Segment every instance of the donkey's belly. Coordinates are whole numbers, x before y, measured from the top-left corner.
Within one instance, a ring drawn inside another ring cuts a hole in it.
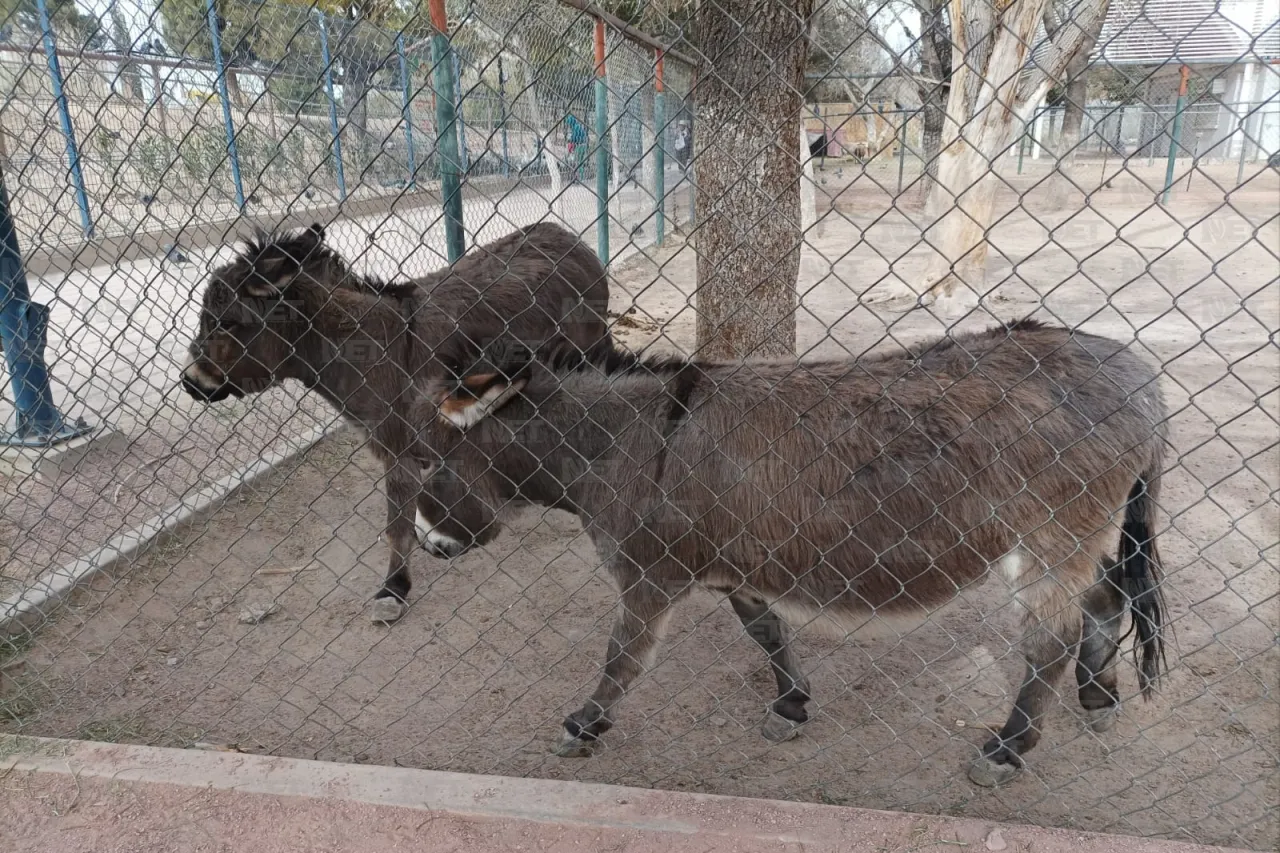
[[[939,606],[927,608],[922,607],[872,608],[863,604],[838,601],[819,606],[815,600],[800,593],[772,600],[770,606],[793,628],[811,630],[829,636],[839,638],[875,639],[904,637],[954,603],[954,597]]]

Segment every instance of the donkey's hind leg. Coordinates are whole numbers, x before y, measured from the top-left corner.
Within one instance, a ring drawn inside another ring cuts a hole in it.
[[[802,675],[788,644],[783,622],[764,602],[741,594],[730,594],[730,602],[747,632],[767,654],[777,683],[778,697],[771,703],[769,716],[762,728],[762,735],[770,741],[781,742],[795,737],[808,719],[805,704],[811,699],[807,679]]]
[[[1119,697],[1116,667],[1119,654],[1119,632],[1125,605],[1121,575],[1121,565],[1111,557],[1105,555],[1098,565],[1098,579],[1082,598],[1083,628],[1076,670],[1079,701],[1088,714],[1089,726],[1095,731],[1105,731],[1113,727],[1119,706]]]
[[[1091,559],[1077,553],[1065,563],[1033,580],[1024,575],[1025,585],[1016,593],[1016,599],[1027,611],[1028,629],[1020,644],[1027,663],[1026,673],[1010,716],[998,734],[984,743],[981,756],[972,763],[968,774],[971,781],[985,787],[993,787],[1010,781],[1019,774],[1023,766],[1022,756],[1039,742],[1044,715],[1057,693],[1055,687],[1076,652],[1081,630],[1081,614],[1076,596],[1094,577]]]

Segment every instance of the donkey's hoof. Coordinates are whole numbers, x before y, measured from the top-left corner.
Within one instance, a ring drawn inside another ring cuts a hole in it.
[[[1086,711],[1086,719],[1088,727],[1093,731],[1099,733],[1111,730],[1115,726],[1118,715],[1118,705],[1114,705]]]
[[[415,534],[421,548],[434,557],[442,559],[452,559],[458,557],[467,550],[467,545],[453,538],[438,532],[425,518],[419,510],[415,520]]]
[[[562,729],[560,739],[553,751],[556,756],[567,758],[584,758],[591,757],[599,746],[600,741],[595,738],[585,738],[581,736],[575,736]]]
[[[805,723],[792,720],[782,716],[771,709],[761,729],[761,733],[765,739],[775,743],[780,743],[788,741],[799,735]]]
[[[371,605],[370,614],[371,621],[377,624],[389,624],[397,622],[408,611],[405,603],[395,597],[382,597],[374,600]]]
[[[981,756],[970,765],[968,776],[972,782],[982,787],[993,788],[1009,783],[1021,773],[1022,768],[1015,764],[999,762],[989,756]]]

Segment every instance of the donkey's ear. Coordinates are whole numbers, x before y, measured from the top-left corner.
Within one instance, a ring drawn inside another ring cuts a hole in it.
[[[527,385],[528,377],[523,374],[513,377],[497,372],[471,374],[455,385],[437,390],[434,394],[441,418],[460,430],[465,430],[499,409],[517,395]]]

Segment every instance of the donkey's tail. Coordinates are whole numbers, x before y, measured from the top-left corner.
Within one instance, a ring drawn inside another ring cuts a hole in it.
[[[1153,687],[1167,668],[1163,632],[1167,611],[1162,586],[1162,566],[1156,543],[1156,507],[1160,474],[1153,469],[1138,477],[1130,493],[1126,506],[1119,547],[1120,572],[1132,619],[1135,636],[1134,643],[1135,658],[1138,662],[1140,687],[1144,698],[1149,698]]]

